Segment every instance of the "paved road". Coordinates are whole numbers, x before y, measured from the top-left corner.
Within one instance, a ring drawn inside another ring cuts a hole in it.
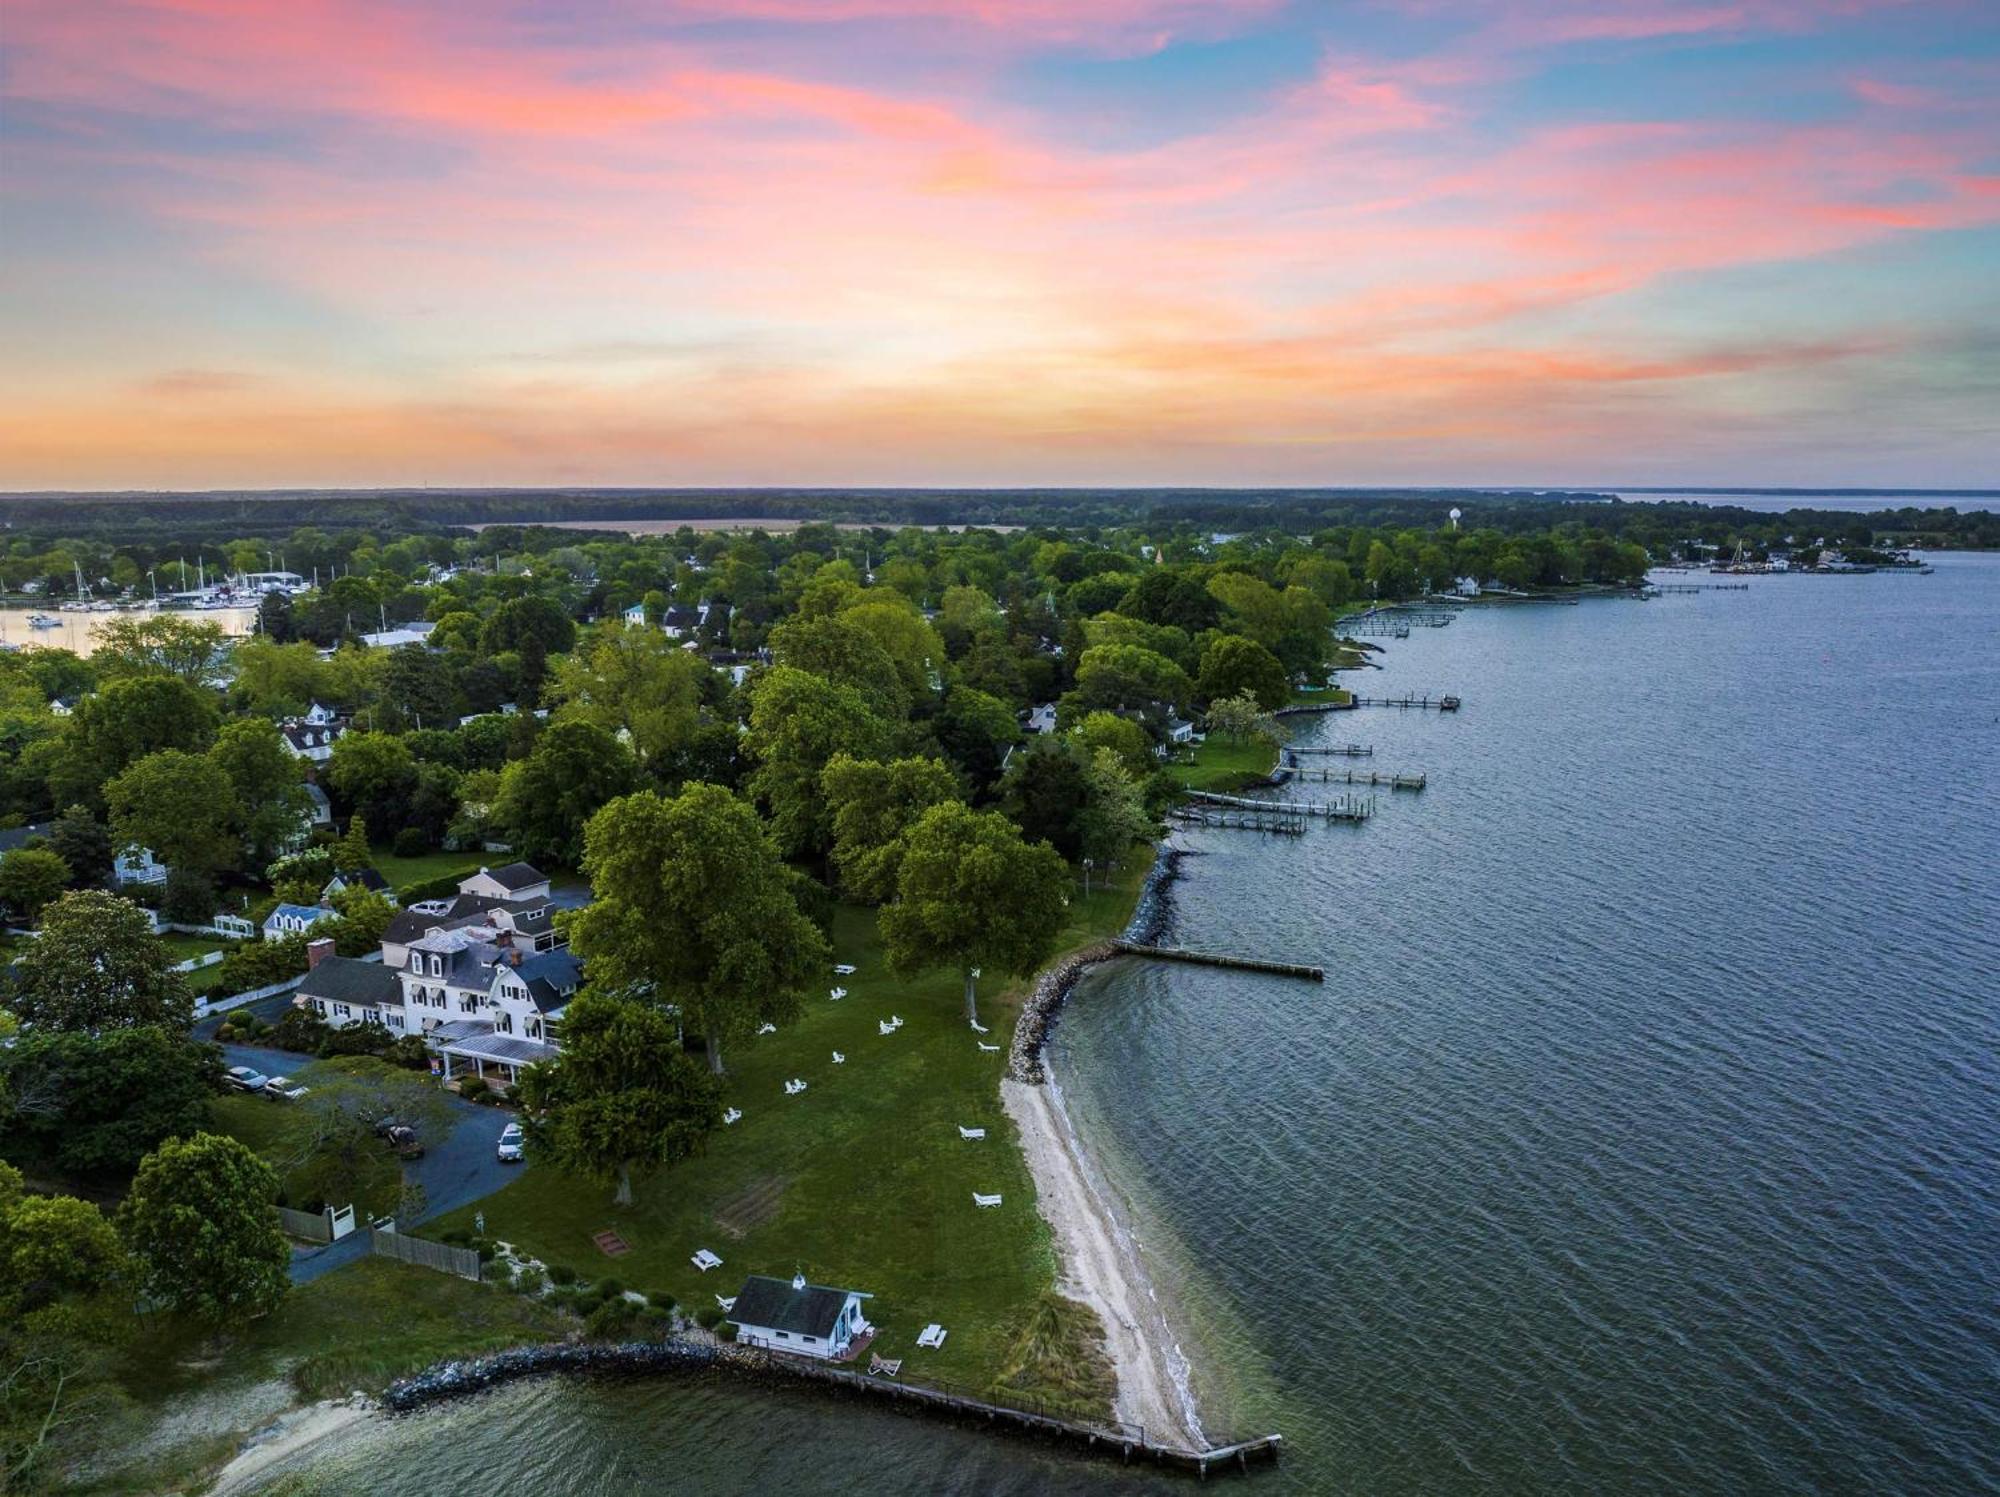
[[[427,1205],[416,1221],[402,1224],[413,1227],[494,1193],[512,1181],[525,1165],[499,1163],[495,1152],[499,1135],[515,1115],[500,1108],[471,1104],[447,1094],[453,1120],[450,1133],[441,1140],[427,1140],[426,1156],[405,1166],[405,1178],[423,1185]],[[308,1282],[367,1255],[369,1247],[365,1226],[340,1241],[294,1258],[290,1274],[294,1282]],[[312,1063],[307,1057],[269,1048],[230,1044],[221,1046],[227,1065],[247,1065],[267,1075],[291,1074]]]

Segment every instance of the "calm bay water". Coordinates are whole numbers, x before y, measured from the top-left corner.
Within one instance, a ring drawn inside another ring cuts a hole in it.
[[[1284,1431],[1292,1451],[1256,1490],[1359,1493],[2000,1492],[2000,557],[1944,556],[1932,577],[1751,578],[1749,592],[1482,611],[1389,645],[1375,687],[1457,692],[1460,715],[1364,711],[1306,725],[1299,740],[1372,741],[1375,767],[1427,770],[1427,792],[1380,797],[1376,820],[1291,840],[1198,833],[1176,894],[1176,937],[1190,944],[1325,963],[1325,987],[1189,968],[1107,967],[1085,980],[1052,1055],[1068,1101],[1133,1215],[1197,1362],[1211,1431]],[[1187,1491],[1187,1487],[873,1411],[707,1383],[525,1385],[372,1430],[312,1461],[331,1489],[414,1494],[484,1483],[552,1493]]]

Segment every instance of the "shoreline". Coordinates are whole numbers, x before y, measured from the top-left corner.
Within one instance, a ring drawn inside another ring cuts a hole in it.
[[[1038,1210],[1050,1228],[1058,1257],[1057,1291],[1093,1309],[1104,1326],[1106,1351],[1116,1379],[1115,1418],[1192,1450],[1210,1447],[1190,1387],[1190,1363],[1168,1322],[1134,1235],[1120,1218],[1046,1059],[1045,1049],[1058,1016],[1085,970],[1120,954],[1114,944],[1097,943],[1068,954],[1040,975],[1016,1022],[1008,1073],[1001,1083],[1002,1103],[1016,1127],[1021,1151],[1035,1184]],[[1173,926],[1171,890],[1188,850],[1162,841],[1124,938],[1156,945]]]
[[[208,1497],[225,1497],[249,1491],[277,1465],[344,1434],[379,1414],[378,1406],[366,1397],[324,1401],[294,1408],[263,1429],[253,1433],[239,1451],[215,1473],[212,1484],[203,1488]]]

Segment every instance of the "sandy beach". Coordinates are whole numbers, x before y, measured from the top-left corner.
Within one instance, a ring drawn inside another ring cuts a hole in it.
[[[207,1489],[209,1497],[224,1497],[248,1491],[275,1466],[375,1415],[372,1403],[340,1400],[319,1402],[290,1412],[258,1434],[218,1473],[213,1486]]]
[[[1010,1080],[1002,1082],[1003,1100],[1020,1133],[1022,1148],[1036,1182],[1040,1211],[1052,1228],[1061,1265],[1060,1291],[1096,1310],[1105,1325],[1107,1349],[1117,1377],[1116,1418],[1144,1428],[1147,1440],[1199,1450],[1208,1444],[1174,1374],[1174,1340],[1149,1286],[1137,1249],[1094,1183],[1054,1089]]]

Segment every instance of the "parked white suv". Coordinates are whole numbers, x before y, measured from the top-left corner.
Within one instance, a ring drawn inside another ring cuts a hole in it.
[[[500,1162],[520,1162],[523,1158],[524,1132],[519,1122],[511,1122],[504,1128],[497,1145],[497,1157]]]
[[[256,1093],[266,1086],[269,1078],[249,1066],[231,1066],[225,1073],[225,1081],[230,1085],[246,1093]]]

